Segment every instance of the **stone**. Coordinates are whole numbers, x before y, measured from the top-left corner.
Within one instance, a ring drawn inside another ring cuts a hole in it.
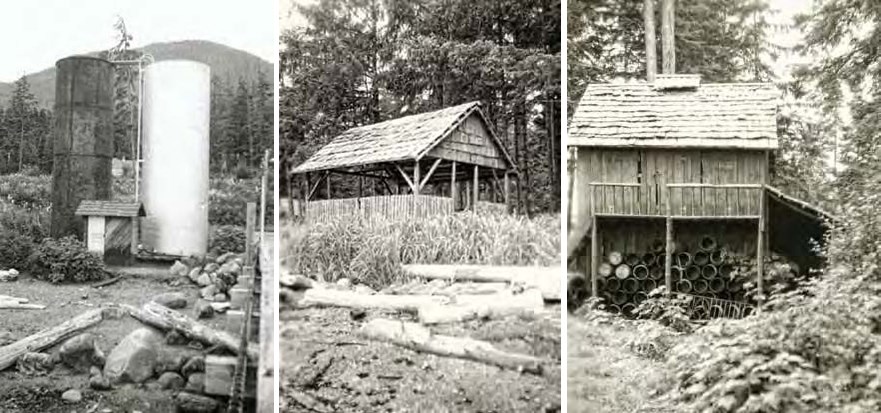
[[[188,277],[192,282],[196,283],[199,277],[202,273],[202,268],[200,267],[196,267],[192,269],[191,269],[188,275]]]
[[[184,276],[188,274],[189,270],[185,264],[178,260],[171,266],[170,271],[173,275],[182,276]]]
[[[188,376],[187,382],[185,388],[186,391],[196,393],[202,393],[204,389],[205,374],[200,372],[201,373],[194,373]]]
[[[235,258],[235,254],[231,252],[228,252],[221,255],[217,258],[215,262],[219,264],[224,264],[230,260]]]
[[[113,383],[125,382],[142,383],[151,377],[158,359],[159,349],[163,340],[163,336],[155,330],[145,327],[134,331],[127,336],[112,350],[107,358],[104,368],[104,375]]]
[[[204,299],[209,300],[213,300],[214,296],[218,292],[216,286],[212,284],[206,286],[200,290],[200,296]]]
[[[160,385],[162,389],[171,390],[179,390],[184,387],[186,383],[182,376],[176,373],[172,372],[165,372],[157,379],[157,383]]]
[[[93,366],[103,366],[105,361],[105,356],[97,344],[95,335],[91,333],[83,333],[70,338],[61,345],[58,351],[59,360],[65,365],[78,372],[86,372]]]
[[[197,278],[196,282],[198,285],[203,287],[211,285],[212,283],[209,273],[204,272]]]
[[[214,317],[214,310],[212,306],[207,301],[199,300],[194,307],[194,311],[197,319],[206,319]]]
[[[112,387],[110,382],[99,370],[98,374],[91,375],[89,379],[89,384],[90,388],[94,390],[101,391],[110,390]]]
[[[180,351],[176,348],[165,347],[160,350],[154,370],[157,376],[167,372],[173,372],[177,373],[180,372],[184,364],[187,360],[188,356],[184,351]]]
[[[209,273],[216,272],[220,267],[221,266],[216,263],[213,262],[208,264],[204,267],[204,272]]]
[[[16,363],[16,367],[19,372],[29,375],[34,374],[42,374],[50,371],[54,368],[56,361],[50,354],[37,352],[27,352],[19,357]]]
[[[171,345],[182,345],[186,344],[189,340],[185,337],[176,329],[172,329],[167,332],[165,336],[165,340],[166,344]]]
[[[17,280],[19,275],[18,271],[12,269],[10,270],[0,271],[0,282],[13,282]]]
[[[224,302],[228,301],[228,298],[226,294],[222,293],[216,293],[213,300],[215,302]]]
[[[179,412],[184,413],[214,413],[219,407],[219,403],[212,398],[205,396],[188,392],[179,392],[175,398],[177,406]]]
[[[340,278],[336,283],[337,286],[347,289],[351,287],[351,280],[347,278]]]
[[[185,293],[179,292],[169,292],[167,293],[159,294],[151,300],[156,303],[164,306],[171,309],[181,309],[187,307],[187,297]]]
[[[153,392],[157,392],[163,389],[161,384],[156,381],[152,381],[147,383],[146,382],[145,386],[147,390]]]
[[[200,355],[195,355],[190,357],[181,369],[181,374],[188,377],[196,373],[204,372],[205,368],[205,360],[204,356]]]
[[[70,403],[77,403],[82,400],[82,396],[81,392],[75,389],[71,389],[64,392],[61,397],[65,402]]]

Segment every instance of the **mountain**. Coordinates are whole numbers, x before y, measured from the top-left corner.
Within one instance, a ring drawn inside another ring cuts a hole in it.
[[[247,52],[209,41],[195,40],[155,43],[137,49],[153,55],[155,61],[182,59],[192,60],[204,63],[210,66],[212,74],[220,77],[228,83],[237,81],[241,78],[251,81],[255,81],[261,71],[267,79],[272,79],[273,73],[273,67],[271,63]],[[51,67],[36,73],[26,75],[32,92],[37,99],[41,107],[51,109],[54,105],[55,81],[55,68]],[[14,87],[13,83],[0,82],[0,107],[6,107]],[[94,52],[89,55],[98,55]],[[67,56],[59,56],[60,59]]]

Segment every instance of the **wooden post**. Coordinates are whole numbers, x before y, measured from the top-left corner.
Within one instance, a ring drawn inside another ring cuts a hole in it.
[[[654,0],[644,0],[644,6],[643,11],[645,34],[646,56],[646,78],[649,83],[654,82],[656,76],[657,66],[656,32],[655,27],[654,4]]]
[[[325,176],[326,190],[326,199],[330,199],[332,198],[331,193],[331,175],[329,171],[328,171]]]
[[[456,186],[457,162],[452,160],[451,184],[450,182],[452,204],[453,206],[453,211],[455,211],[457,206],[456,202],[457,198],[457,184]]]
[[[511,208],[510,202],[509,177],[509,172],[506,170],[504,174],[504,200],[506,207],[507,212],[510,212]]]
[[[130,251],[132,256],[136,256],[138,252],[139,236],[139,225],[140,217],[137,215],[131,218],[131,224],[132,228],[131,233],[131,242]]]
[[[668,295],[672,294],[673,291],[672,286],[672,264],[673,242],[673,228],[672,211],[669,191],[669,187],[664,187],[666,203],[666,226],[665,249],[665,285]]]
[[[664,74],[673,74],[676,72],[675,63],[675,8],[674,4],[675,0],[662,0],[661,21],[662,62],[662,69]]]
[[[473,188],[473,201],[472,206],[474,211],[477,212],[477,204],[479,200],[479,169],[478,165],[474,165]]]
[[[245,265],[249,266],[253,265],[253,252],[254,236],[256,213],[257,205],[253,202],[248,202],[246,208],[246,225],[245,234],[246,238],[245,253]]]
[[[590,244],[591,251],[590,266],[591,293],[593,298],[598,297],[598,290],[597,273],[599,256],[598,252],[598,228],[597,230],[598,221],[596,217],[594,205],[595,199],[593,188],[589,186],[590,206],[591,234]]]
[[[421,181],[420,176],[420,167],[418,159],[415,163],[414,172],[414,195],[418,195],[420,193],[421,189],[421,184],[420,186]]]

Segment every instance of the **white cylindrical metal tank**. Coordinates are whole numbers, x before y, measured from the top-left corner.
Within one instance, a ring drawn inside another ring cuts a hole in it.
[[[158,253],[184,256],[203,255],[207,252],[208,236],[209,158],[210,86],[210,70],[207,65],[193,61],[175,60],[154,63],[145,68],[143,102],[143,165],[141,173],[141,193],[146,215],[142,222],[142,245]]]

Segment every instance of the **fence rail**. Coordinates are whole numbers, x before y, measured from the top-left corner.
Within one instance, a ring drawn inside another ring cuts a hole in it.
[[[417,218],[450,214],[454,211],[452,198],[428,195],[421,195],[417,197],[410,195],[388,195],[371,197],[319,200],[307,202],[305,219],[310,222],[323,222],[334,221],[344,217],[355,217],[368,220],[379,220],[409,218]]]

